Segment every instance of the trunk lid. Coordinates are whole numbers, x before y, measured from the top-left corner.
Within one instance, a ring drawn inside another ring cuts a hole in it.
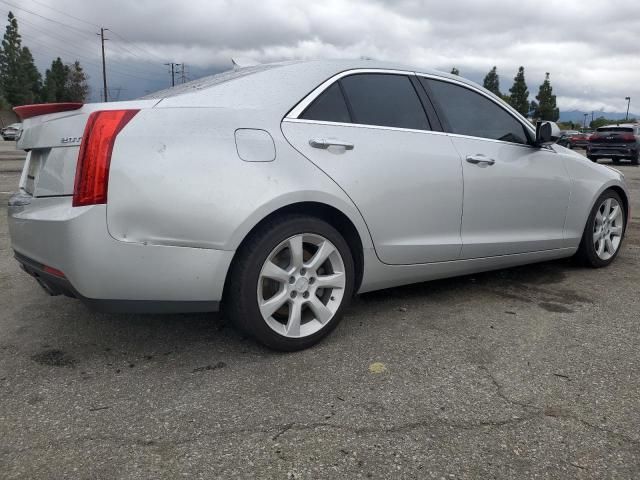
[[[76,165],[81,141],[86,123],[91,113],[98,110],[137,109],[151,108],[157,104],[159,100],[137,100],[135,101],[86,104],[79,109],[46,114],[24,119],[22,133],[17,142],[17,147],[28,152],[20,183],[20,190],[36,197],[73,195]]]
[[[636,143],[636,138],[634,135],[634,127],[600,127],[589,139],[590,143],[595,144],[618,145],[624,145],[632,143]]]

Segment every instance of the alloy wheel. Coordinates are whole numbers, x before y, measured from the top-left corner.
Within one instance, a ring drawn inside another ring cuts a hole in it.
[[[602,260],[608,260],[615,255],[621,243],[624,227],[623,209],[615,198],[606,198],[597,210],[595,217],[593,236],[593,242],[596,255]]]
[[[291,338],[306,337],[320,331],[334,316],[342,303],[346,282],[346,277],[344,261],[335,245],[321,235],[309,233],[303,233],[289,237],[273,249],[267,257],[260,271],[257,288],[257,299],[260,312],[264,320],[270,328],[279,334]]]

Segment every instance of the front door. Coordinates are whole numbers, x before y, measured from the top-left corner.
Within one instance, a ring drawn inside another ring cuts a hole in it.
[[[564,227],[571,187],[570,180],[561,157],[551,149],[531,146],[531,132],[515,116],[489,97],[458,84],[432,79],[423,81],[436,105],[462,161],[464,181],[464,193],[462,231],[463,248],[461,258],[465,259],[548,250],[563,247]]]
[[[369,73],[346,76],[329,87],[296,119],[285,119],[282,124],[283,133],[294,147],[326,173],[348,194],[362,214],[370,230],[376,251],[381,261],[390,264],[411,264],[454,260],[458,258],[461,250],[460,226],[463,194],[461,161],[449,137],[444,133],[430,131],[430,125],[414,86],[407,75]]]

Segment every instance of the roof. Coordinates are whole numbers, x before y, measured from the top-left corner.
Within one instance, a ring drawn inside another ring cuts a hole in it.
[[[295,61],[256,65],[230,70],[147,95],[145,99],[162,99],[157,107],[211,107],[240,109],[267,110],[284,116],[291,107],[316,87],[336,74],[352,69],[374,69],[406,71],[433,75],[451,79],[478,87],[475,83],[461,77],[443,72],[396,63],[365,59],[356,60],[317,60]]]

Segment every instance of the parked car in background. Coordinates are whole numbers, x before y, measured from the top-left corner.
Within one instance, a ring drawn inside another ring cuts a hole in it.
[[[22,128],[22,123],[14,123],[0,130],[0,134],[5,141],[12,140],[16,140],[20,135]]]
[[[577,132],[571,132],[573,133],[568,133],[561,136],[557,143],[561,145],[571,149],[578,148],[585,148],[588,144],[588,139],[589,135],[585,133]]]
[[[587,149],[587,157],[594,162],[601,158],[611,158],[614,163],[619,163],[620,160],[630,160],[632,164],[638,165],[640,154],[640,126],[636,124],[623,124],[619,125],[611,125],[598,128],[589,138]]]
[[[223,311],[235,325],[268,346],[282,350],[302,349],[317,342],[335,328],[354,292],[365,292],[423,281],[578,255],[589,267],[610,265],[620,250],[627,222],[629,201],[623,174],[554,144],[560,130],[550,121],[534,126],[500,98],[460,76],[373,60],[295,62],[247,67],[205,78],[128,102],[34,105],[15,108],[26,128],[17,146],[29,152],[17,192],[9,201],[9,230],[16,259],[49,293],[77,297],[96,309],[137,312]]]

